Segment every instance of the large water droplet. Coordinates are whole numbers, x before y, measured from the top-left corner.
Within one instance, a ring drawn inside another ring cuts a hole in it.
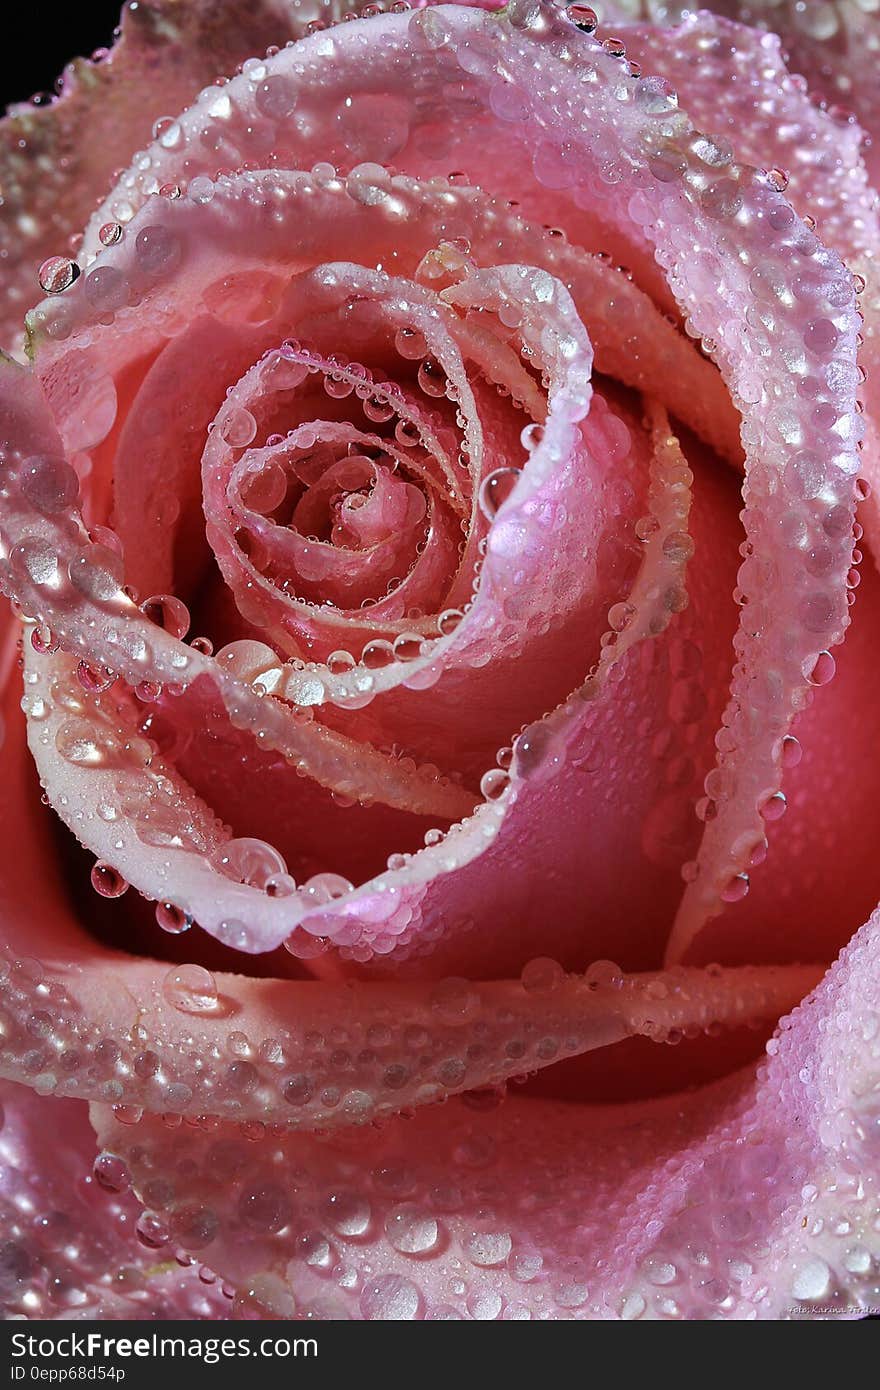
[[[512,493],[521,475],[521,470],[507,467],[496,470],[488,475],[481,484],[479,494],[479,506],[485,517],[491,521]]]
[[[170,969],[164,979],[162,988],[165,999],[172,1007],[180,1012],[191,1014],[199,1014],[210,1013],[216,1010],[218,1005],[218,990],[213,974],[202,967],[194,964],[186,964]]]
[[[121,873],[111,865],[103,862],[96,862],[91,871],[91,883],[94,890],[101,896],[108,898],[118,898],[125,893],[129,885]]]
[[[415,1204],[405,1203],[392,1209],[386,1218],[385,1231],[391,1245],[402,1253],[412,1255],[423,1255],[434,1249],[439,1241],[439,1227],[437,1221]]]
[[[365,1320],[415,1320],[420,1310],[422,1296],[414,1283],[396,1274],[385,1274],[366,1283],[360,1298],[360,1310]]]
[[[71,286],[79,276],[80,268],[76,263],[68,258],[57,256],[52,256],[45,260],[39,267],[38,278],[41,289],[48,294],[61,294]]]
[[[129,1172],[125,1161],[120,1157],[109,1152],[102,1152],[96,1158],[93,1165],[93,1175],[100,1186],[107,1191],[118,1193],[127,1189],[131,1181]]]
[[[287,865],[279,852],[266,842],[253,837],[243,837],[230,840],[221,845],[213,861],[216,868],[233,881],[262,889],[276,876],[286,875]]]
[[[329,1195],[323,1204],[323,1214],[329,1225],[340,1235],[351,1238],[363,1236],[368,1230],[371,1218],[371,1207],[367,1198],[354,1191],[343,1190]]]

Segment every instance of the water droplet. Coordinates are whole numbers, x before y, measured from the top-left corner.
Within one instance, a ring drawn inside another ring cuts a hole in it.
[[[450,1024],[459,1024],[471,1019],[480,1011],[480,996],[476,989],[465,979],[450,978],[439,981],[431,990],[430,1006],[440,1020]]]
[[[405,1203],[392,1209],[388,1214],[385,1221],[385,1231],[391,1245],[401,1253],[412,1255],[423,1255],[437,1247],[440,1232],[438,1222],[415,1204]]]
[[[138,1239],[147,1249],[158,1249],[167,1244],[171,1238],[171,1233],[165,1220],[155,1212],[146,1211],[141,1213],[135,1228]]]
[[[93,725],[84,720],[73,718],[65,721],[56,732],[55,743],[57,751],[64,760],[74,765],[89,766],[98,766],[103,762],[104,751]]]
[[[268,882],[276,876],[285,876],[287,868],[285,861],[278,851],[264,841],[249,836],[230,840],[221,845],[213,860],[214,866],[227,877],[234,881],[264,890]]]
[[[68,569],[71,582],[78,591],[91,601],[108,602],[118,596],[123,583],[124,571],[121,557],[103,545],[89,545],[77,554],[70,562]]]
[[[31,505],[44,515],[53,516],[68,510],[77,502],[79,493],[79,480],[73,468],[62,457],[44,456],[34,456],[27,459],[21,472],[21,488]]]
[[[360,1310],[365,1320],[416,1320],[421,1306],[421,1298],[418,1288],[410,1281],[397,1274],[387,1274],[371,1280],[365,1285],[360,1298]]]
[[[442,636],[449,636],[455,631],[461,622],[464,616],[463,612],[458,609],[447,609],[439,615],[437,622],[438,630]]]
[[[792,1286],[792,1294],[797,1299],[807,1301],[816,1301],[826,1298],[831,1287],[831,1271],[827,1263],[818,1256],[807,1261],[800,1268],[795,1276]]]
[[[491,521],[514,490],[521,475],[521,470],[507,467],[496,470],[488,475],[481,484],[479,494],[479,506],[485,517]]]
[[[114,682],[115,676],[108,668],[93,665],[82,659],[78,664],[76,670],[77,679],[82,689],[91,694],[99,694],[107,690]]]
[[[59,256],[52,256],[45,260],[39,267],[38,278],[40,286],[45,293],[54,295],[63,293],[73,284],[80,274],[80,269],[75,262],[67,258]]]
[[[426,357],[420,364],[417,374],[418,385],[424,394],[430,397],[440,398],[446,395],[447,383],[446,373],[437,361],[432,357]]]
[[[234,407],[225,412],[219,431],[220,437],[233,448],[244,448],[252,442],[256,435],[257,430],[256,421],[251,413],[244,409]]]
[[[471,1263],[480,1267],[493,1267],[503,1264],[511,1253],[512,1241],[508,1232],[493,1232],[471,1231],[463,1241],[464,1251]]]
[[[591,35],[598,26],[598,18],[594,9],[584,5],[576,3],[568,6],[566,12],[566,16],[580,31]]]
[[[510,785],[510,778],[508,772],[500,768],[495,768],[487,771],[480,780],[480,792],[487,801],[496,801],[500,799]]]
[[[372,670],[381,669],[390,665],[394,662],[394,651],[390,642],[381,639],[377,639],[366,644],[362,651],[361,662],[368,669]]]
[[[266,1182],[248,1187],[243,1190],[238,1200],[238,1213],[244,1225],[257,1232],[279,1232],[289,1223],[292,1213],[290,1203],[284,1190],[280,1185],[270,1182]]]
[[[362,1236],[368,1231],[372,1214],[370,1204],[367,1198],[356,1192],[346,1190],[330,1194],[324,1201],[322,1208],[324,1218],[338,1234],[349,1238]]]
[[[200,1251],[213,1242],[220,1228],[220,1224],[216,1215],[210,1208],[200,1205],[193,1205],[177,1210],[174,1215],[172,1223],[173,1235],[186,1250]],[[203,1282],[213,1282],[215,1275],[209,1280],[203,1278]]]
[[[181,256],[181,245],[177,234],[160,224],[143,227],[138,233],[135,242],[138,267],[146,276],[157,277],[174,267]]]
[[[125,893],[129,885],[121,873],[111,865],[103,862],[96,862],[91,871],[91,883],[94,890],[101,896],[107,898],[118,898]]]
[[[186,964],[170,969],[163,980],[162,990],[164,997],[171,1006],[180,1012],[192,1014],[200,1014],[214,1012],[218,1005],[218,993],[215,978],[209,971],[198,965]]]
[[[146,599],[141,605],[141,611],[147,619],[177,639],[182,639],[188,630],[190,623],[190,614],[186,605],[178,598],[169,594],[158,594]]]
[[[749,876],[744,873],[737,873],[727,882],[721,891],[720,895],[723,902],[732,904],[740,901],[745,898],[749,890]]]
[[[280,121],[290,116],[295,107],[297,99],[296,85],[292,78],[282,75],[274,75],[268,77],[256,87],[253,100],[259,112],[271,120]]]
[[[102,1152],[96,1158],[93,1165],[93,1174],[97,1182],[104,1190],[115,1193],[125,1191],[130,1184],[131,1178],[125,1161],[120,1157],[109,1152]]]
[[[522,987],[528,992],[541,993],[548,992],[557,988],[562,984],[565,978],[565,973],[562,966],[554,959],[543,957],[530,960],[523,968],[521,974]]]
[[[787,808],[787,801],[785,796],[780,790],[767,797],[761,806],[760,813],[765,821],[773,822],[778,820],[784,815]]]
[[[155,913],[157,923],[163,931],[173,935],[181,934],[190,929],[193,924],[193,918],[181,908],[169,901],[157,903]]]
[[[824,686],[832,680],[836,671],[836,661],[829,651],[823,650],[817,657],[807,677],[808,681],[815,686]]]
[[[414,361],[427,356],[427,343],[423,334],[419,331],[409,327],[403,327],[396,332],[395,339],[395,347],[400,356],[408,360]]]

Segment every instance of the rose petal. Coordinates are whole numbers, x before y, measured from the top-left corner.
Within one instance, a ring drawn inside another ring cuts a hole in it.
[[[851,47],[842,77],[846,90],[858,97],[863,87],[853,80],[853,64],[880,45],[880,25],[867,13],[858,19],[853,6],[826,5],[799,10],[776,5],[763,14],[760,6],[728,6],[733,13],[742,10],[750,22],[768,23],[775,34],[733,23],[706,12],[688,15],[674,28],[630,24],[621,30],[629,51],[647,71],[660,75],[682,94],[693,121],[729,143],[738,158],[769,170],[769,177],[785,190],[797,212],[817,225],[821,239],[838,252],[863,288],[859,299],[865,319],[865,346],[860,360],[868,378],[861,391],[871,416],[877,417],[880,401],[877,394],[878,326],[880,303],[875,267],[880,251],[880,223],[875,192],[871,187],[866,166],[873,144],[864,135],[875,127],[875,102],[864,111],[865,130],[837,104],[819,106],[817,96],[828,93],[828,49],[823,71],[816,56],[806,67],[785,66],[778,32],[797,65],[808,55],[811,40],[845,40]],[[876,439],[866,438],[862,467],[874,490],[861,511],[871,538],[876,538],[880,453]],[[859,23],[865,30],[858,56],[853,53]],[[763,280],[764,268],[754,270],[756,281]],[[809,88],[802,77],[789,74],[803,72],[810,78]],[[779,280],[772,294],[785,293]]]
[[[105,1155],[101,1170],[104,1186],[91,1174],[96,1154],[94,1136],[84,1105],[44,1097],[25,1087],[6,1082],[0,1084],[3,1125],[0,1142],[3,1164],[0,1186],[0,1302],[7,1318],[46,1319],[223,1319],[231,1307],[217,1283],[213,1288],[198,1278],[194,1263],[188,1270],[171,1261],[160,1263],[155,1252],[141,1245],[134,1234],[140,1210],[128,1188],[130,1180],[125,1164],[117,1156]],[[46,1134],[51,1130],[54,1142],[46,1144]]]
[[[717,0],[707,7],[730,18],[779,35],[790,57],[789,70],[804,76],[817,96],[825,100],[845,121],[847,112],[853,112],[871,136],[878,133],[875,93],[876,56],[880,49],[880,28],[870,0],[831,0],[820,5],[800,5],[797,0]],[[659,8],[642,0],[602,0],[597,7],[608,25],[626,24],[639,17],[674,25],[685,15],[688,7],[676,0]],[[869,158],[876,158],[876,150],[868,150]]]
[[[869,1083],[877,1064],[874,996],[865,996],[865,980],[875,977],[878,924],[872,920],[806,1003],[784,1022],[761,1069],[687,1095],[623,1108],[570,1107],[520,1100],[429,1109],[415,1120],[395,1122],[372,1136],[284,1137],[169,1131],[153,1121],[122,1130],[105,1108],[93,1113],[101,1140],[130,1154],[139,1191],[153,1178],[179,1172],[163,1216],[186,1231],[187,1214],[197,1205],[213,1216],[210,1260],[246,1294],[275,1314],[364,1318],[661,1318],[822,1316],[822,1308],[859,1310],[870,1299],[872,1260],[877,1257],[877,1189],[865,1165],[876,1125]]]
[[[3,251],[5,300],[0,326],[0,341],[11,350],[20,346],[24,313],[38,300],[37,267],[50,255],[65,255],[116,171],[127,164],[137,147],[155,135],[173,149],[175,136],[173,117],[208,82],[273,44],[282,44],[292,33],[290,6],[277,0],[261,0],[244,10],[233,0],[189,0],[184,6],[164,0],[142,0],[136,7],[122,6],[121,33],[112,50],[89,61],[78,58],[65,69],[59,96],[36,108],[25,102],[13,107],[0,128],[0,180],[3,190],[0,230]]]

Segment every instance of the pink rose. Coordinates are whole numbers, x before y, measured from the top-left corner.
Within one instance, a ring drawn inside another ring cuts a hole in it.
[[[857,545],[875,545],[877,216],[861,122],[876,122],[877,21],[870,3],[727,6],[660,27],[629,3],[592,10],[516,0],[505,9],[395,4],[341,17],[336,4],[140,0],[109,59],[68,73],[56,103],[11,111],[0,146],[8,304],[0,379],[0,584],[13,602],[5,617],[0,1055],[4,1105],[0,1286],[13,1315],[495,1319],[854,1316],[869,1308],[880,1259],[880,926],[874,844],[880,713],[872,696],[880,581]]]

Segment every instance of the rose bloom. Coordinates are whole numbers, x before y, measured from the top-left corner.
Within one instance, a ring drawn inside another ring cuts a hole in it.
[[[10,111],[0,146],[5,301],[0,386],[0,582],[4,591],[0,1025],[2,1084],[0,1286],[11,1317],[418,1319],[728,1319],[861,1316],[880,1305],[880,873],[875,846],[880,775],[877,670],[876,344],[878,213],[869,178],[880,31],[875,0],[756,0],[683,17],[677,5],[571,5],[342,7],[303,0],[144,0],[126,8],[116,48],[67,69],[55,100]]]

